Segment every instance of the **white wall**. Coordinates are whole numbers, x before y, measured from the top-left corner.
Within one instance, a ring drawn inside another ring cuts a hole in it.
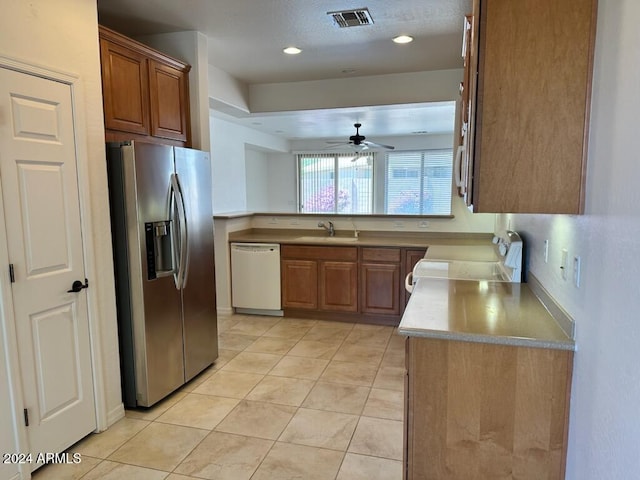
[[[211,149],[212,165],[213,209],[214,213],[250,210],[247,201],[247,184],[246,145],[252,146],[254,150],[281,151],[279,152],[289,151],[289,144],[287,140],[235,124],[220,117],[218,112],[210,117],[211,133]]]
[[[637,119],[640,102],[640,59],[638,55],[640,3],[636,0],[599,1],[589,154],[587,172],[586,211],[584,216],[521,215],[500,215],[496,228],[502,231],[508,224],[525,235],[530,252],[530,270],[576,321],[577,352],[575,356],[570,426],[567,480],[627,479],[640,478],[640,422],[638,414],[640,398],[640,291],[638,276],[640,269],[640,190],[637,185],[640,174],[640,137],[637,130]],[[572,271],[566,281],[560,277],[561,248],[566,248],[571,259],[575,254],[582,258],[581,286],[577,289],[572,282]],[[546,238],[550,240],[549,262],[544,264],[543,243]]]
[[[89,208],[94,235],[84,239],[92,244],[95,256],[86,260],[93,269],[89,273],[91,285],[91,301],[95,301],[100,329],[104,368],[103,374],[106,406],[112,421],[124,413],[121,400],[115,302],[105,156],[96,2],[85,0],[32,0],[30,1],[3,1],[0,19],[0,54],[23,62],[35,64],[55,70],[77,75],[82,89],[82,111],[77,113],[82,120],[81,130],[84,134],[80,141],[86,145],[86,158],[80,162],[88,167],[85,178],[89,180],[79,187],[91,194],[91,202]]]
[[[214,239],[215,261],[216,295],[216,307],[219,314],[230,314],[234,312],[231,305],[231,271],[229,241],[229,234],[236,231],[245,230],[251,228],[251,217],[241,217],[233,219],[214,219],[214,230],[215,234]]]
[[[269,205],[268,192],[269,165],[268,163],[267,152],[257,150],[248,145],[245,149],[246,181],[247,205],[247,210],[252,211],[261,211]]]
[[[362,77],[270,84],[258,84],[249,86],[250,109],[251,113],[318,109],[360,106],[392,105],[428,102],[449,101],[458,97],[458,88],[464,72],[460,69],[382,75]]]
[[[297,210],[296,205],[296,180],[295,157],[290,153],[267,153],[268,170],[267,181],[268,186],[267,191],[267,202],[266,209],[260,209],[255,211],[282,212],[294,212]]]

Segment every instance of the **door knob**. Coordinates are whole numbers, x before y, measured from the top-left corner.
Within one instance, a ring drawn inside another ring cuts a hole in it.
[[[88,288],[88,281],[85,277],[85,282],[84,284],[79,280],[74,281],[70,290],[66,291],[69,293],[75,293],[79,292],[83,289]]]

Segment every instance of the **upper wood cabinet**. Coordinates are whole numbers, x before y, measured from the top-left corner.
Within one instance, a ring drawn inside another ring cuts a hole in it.
[[[180,145],[190,145],[188,74],[190,66],[102,26],[99,29],[102,72],[103,96],[105,123],[107,140],[121,140],[135,138],[142,138]]]
[[[469,163],[467,203],[472,204],[474,212],[553,213],[581,214],[584,206],[584,188],[597,0],[474,0],[474,13],[471,23],[471,48],[469,63],[471,69],[469,98],[470,106],[469,132],[465,141]]]

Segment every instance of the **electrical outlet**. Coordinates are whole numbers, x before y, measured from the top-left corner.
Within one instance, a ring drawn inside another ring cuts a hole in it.
[[[581,257],[579,256],[574,256],[573,261],[573,278],[575,287],[578,288],[580,287],[580,283],[581,263]]]
[[[568,253],[567,249],[562,249],[561,263],[560,266],[561,272],[561,276],[563,280],[567,280],[568,272],[567,274],[568,266]]]
[[[545,264],[548,263],[549,244],[549,240],[547,239],[545,240],[544,241],[544,262]]]
[[[421,228],[428,228],[429,226],[429,222],[423,220],[418,222],[418,227]]]

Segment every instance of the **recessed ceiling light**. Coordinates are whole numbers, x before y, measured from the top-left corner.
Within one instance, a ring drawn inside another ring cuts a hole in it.
[[[291,46],[283,49],[283,52],[290,55],[294,55],[298,54],[302,52],[302,50],[296,47]]]
[[[400,44],[404,44],[409,43],[413,41],[413,37],[406,35],[400,35],[392,39],[394,42]]]

